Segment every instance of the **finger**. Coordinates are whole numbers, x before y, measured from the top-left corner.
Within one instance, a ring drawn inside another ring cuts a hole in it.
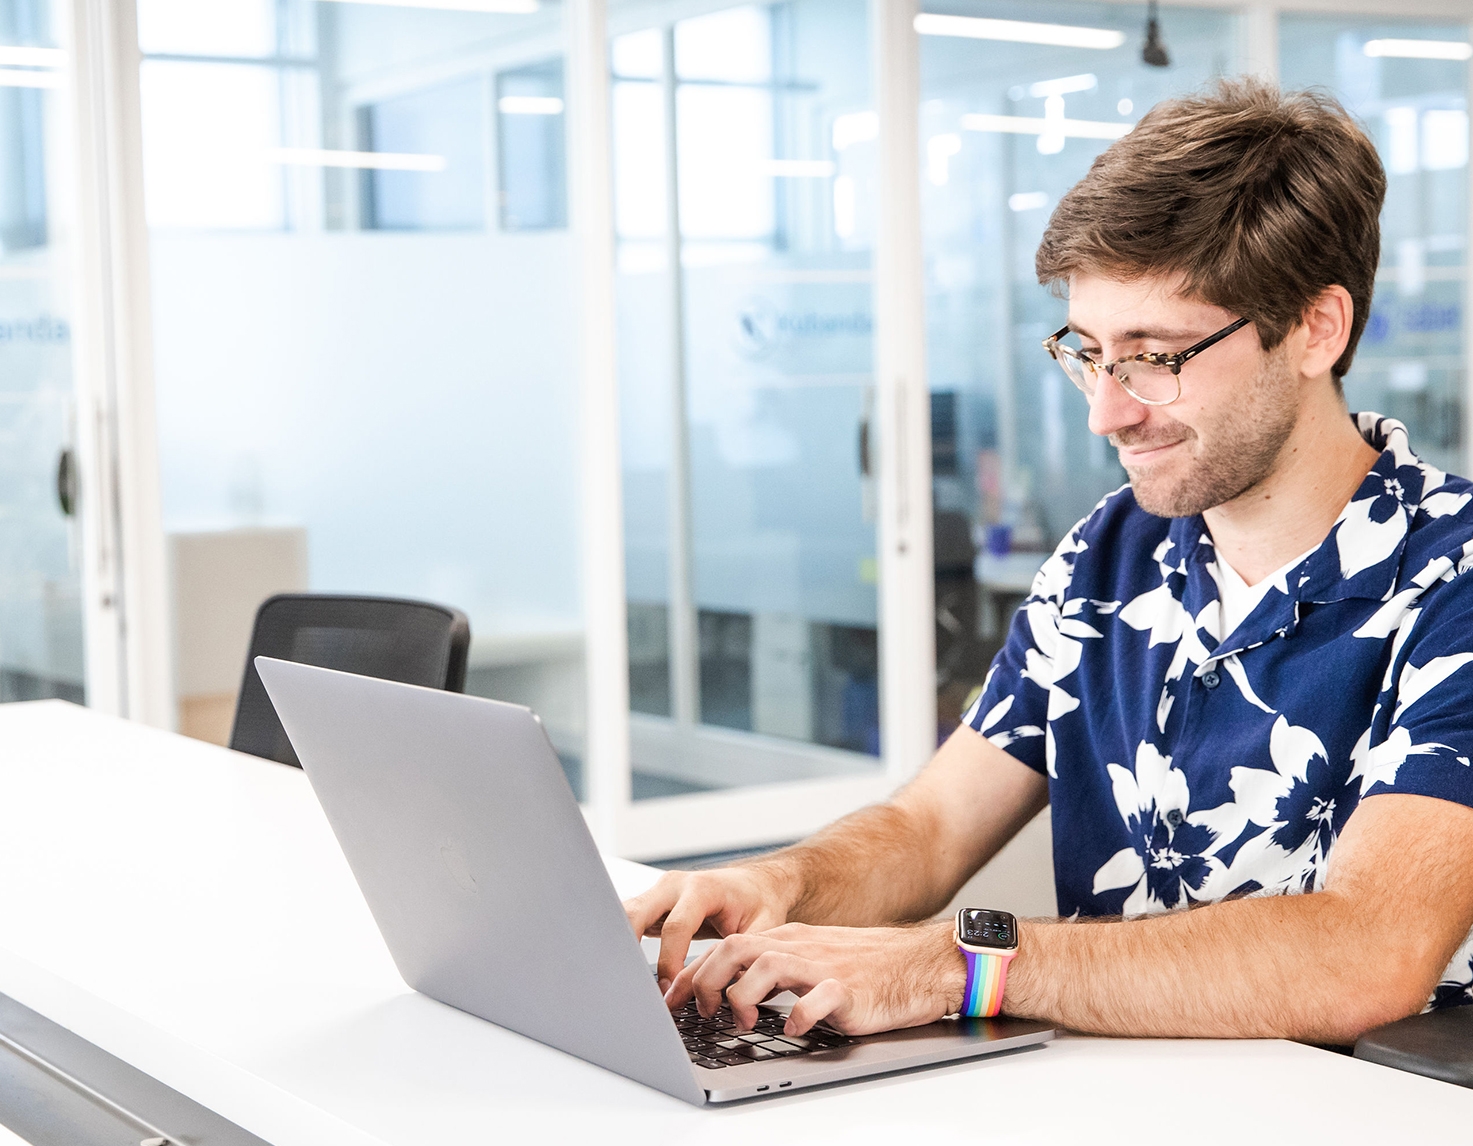
[[[853,992],[837,979],[827,978],[822,980],[801,996],[792,1009],[784,1028],[784,1033],[799,1036],[806,1034],[819,1021],[829,1019],[831,1026],[851,1034],[845,1023],[853,1008]]]
[[[683,1006],[694,996],[693,978],[709,956],[709,951],[695,959],[678,974],[665,991],[665,1001],[670,1010],[674,1011]]]
[[[786,990],[807,991],[823,978],[823,973],[817,964],[784,950],[769,949],[756,957],[736,982],[727,987],[726,997],[738,1027],[745,1029],[754,1026],[759,1015],[758,1005],[774,993]]]
[[[678,900],[684,872],[668,872],[659,879],[654,886],[642,893],[624,901],[623,905],[631,926],[637,937],[649,934],[658,934],[656,927]]]
[[[702,929],[713,907],[688,886],[680,899],[669,911],[660,930],[660,950],[658,960],[658,977],[665,990],[672,984],[684,968],[691,941]]]
[[[694,994],[700,1013],[708,1017],[714,1014],[722,1005],[724,993],[770,945],[771,941],[759,936],[741,933],[728,937],[710,950],[692,979]]]

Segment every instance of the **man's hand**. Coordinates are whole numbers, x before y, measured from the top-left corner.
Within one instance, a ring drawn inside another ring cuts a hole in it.
[[[709,871],[668,873],[649,891],[626,902],[626,911],[636,935],[660,936],[659,976],[663,990],[680,974],[692,938],[713,938],[763,931],[791,922],[852,927],[871,927],[927,919],[946,906],[959,887],[1047,803],[1047,779],[964,725],[953,734],[921,774],[885,804],[861,809],[799,844],[734,867]]]
[[[698,872],[668,871],[650,890],[625,902],[626,913],[637,936],[658,936],[661,940],[657,974],[662,992],[667,992],[681,973],[691,941],[696,938],[719,938],[741,932],[762,932],[787,922],[792,899],[779,870],[771,865],[753,864]]]
[[[677,975],[666,997],[673,1009],[694,996],[702,1015],[712,1016],[726,997],[739,1027],[750,1030],[758,1016],[758,1004],[784,990],[801,995],[785,1026],[785,1034],[802,1035],[821,1020],[842,1033],[857,1035],[926,1024],[958,1010],[965,990],[966,964],[953,943],[951,920],[894,928],[816,927],[794,922],[763,932],[731,935]]]

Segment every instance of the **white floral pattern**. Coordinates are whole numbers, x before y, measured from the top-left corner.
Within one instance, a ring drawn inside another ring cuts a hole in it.
[[[1473,804],[1473,577],[1473,485],[1418,461],[1399,422],[1360,413],[1357,426],[1381,456],[1320,547],[1273,587],[1227,643],[1219,631],[1214,549],[1201,518],[1166,520],[1142,512],[1127,486],[1105,498],[1046,561],[966,723],[1050,778],[1060,915],[1159,913],[1236,894],[1291,894],[1320,890],[1337,839],[1361,798],[1383,792],[1409,792]],[[1451,963],[1429,1006],[1473,1003],[1472,937]]]

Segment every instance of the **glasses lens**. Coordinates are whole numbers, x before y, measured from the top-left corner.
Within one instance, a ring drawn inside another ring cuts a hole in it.
[[[1179,377],[1169,367],[1140,361],[1118,364],[1114,369],[1114,377],[1127,390],[1142,401],[1153,403],[1167,403],[1177,398],[1180,392]]]
[[[1082,359],[1070,348],[1062,345],[1057,348],[1057,360],[1070,380],[1087,395],[1092,395],[1095,388],[1095,365]]]

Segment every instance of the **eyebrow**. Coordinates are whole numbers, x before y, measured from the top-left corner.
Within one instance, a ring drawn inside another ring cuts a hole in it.
[[[1206,336],[1193,330],[1155,328],[1150,329],[1139,328],[1120,332],[1115,341],[1128,342],[1151,340],[1166,342],[1195,342]],[[1099,344],[1100,339],[1071,322],[1068,329],[1083,338]]]

